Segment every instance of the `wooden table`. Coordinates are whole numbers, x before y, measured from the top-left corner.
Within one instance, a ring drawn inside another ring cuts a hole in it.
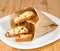
[[[23,8],[24,7],[34,6],[35,7],[41,10],[47,11],[48,12],[58,17],[59,19],[60,15],[60,0],[0,0],[0,18],[7,15],[19,10]],[[60,39],[50,44],[40,48],[35,49],[27,50],[16,49],[9,46],[4,43],[0,40],[0,51],[60,51]]]

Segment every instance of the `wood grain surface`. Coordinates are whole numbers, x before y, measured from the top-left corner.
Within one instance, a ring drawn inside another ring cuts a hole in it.
[[[38,8],[38,9],[46,11],[58,17],[59,19],[60,17],[60,0],[0,0],[0,18],[2,18],[2,17],[12,13],[21,9],[24,7],[27,7],[32,6]],[[3,42],[0,40],[0,51],[60,51],[60,39],[50,44],[43,47],[29,50],[16,49],[11,47],[7,45]],[[1,33],[0,32],[0,34],[1,34]]]

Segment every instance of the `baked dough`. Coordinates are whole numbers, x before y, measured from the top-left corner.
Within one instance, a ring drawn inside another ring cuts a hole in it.
[[[6,34],[7,38],[8,37],[19,35],[24,33],[28,33],[29,32],[27,28],[24,26],[17,26],[17,27],[9,29]]]
[[[14,18],[14,23],[17,24],[24,21],[28,20],[33,17],[37,15],[32,11],[26,11],[24,12],[18,16],[19,17]]]
[[[33,38],[33,34],[24,34],[26,35],[22,34],[24,35],[18,35],[16,38],[16,42],[28,41],[31,41]]]
[[[35,30],[35,28],[34,24],[33,24],[29,22],[25,21],[21,23],[20,22],[19,26],[24,26],[30,31],[28,32],[34,34]]]
[[[38,11],[37,10],[37,14],[34,9],[27,9],[25,10],[21,11],[23,10],[19,11],[18,11],[12,14],[11,26],[15,28],[11,28],[7,31],[6,36],[9,37],[16,36],[16,40],[15,38],[16,42],[30,41],[33,39],[34,39],[41,36],[42,35],[43,35],[49,32],[54,30],[57,26],[52,25],[54,26],[49,26],[54,23],[55,22],[53,22],[48,18],[46,17]],[[36,22],[40,23],[38,27],[36,28],[35,24],[36,26],[37,24],[35,23],[38,23]],[[38,22],[38,21],[39,21],[39,22]]]

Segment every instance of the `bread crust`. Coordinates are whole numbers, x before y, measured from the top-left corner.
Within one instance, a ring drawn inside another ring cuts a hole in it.
[[[17,27],[9,29],[6,34],[7,37],[10,37],[18,35],[25,33],[28,33],[29,32],[27,28],[24,26],[17,26]]]
[[[25,34],[21,35],[18,35],[16,38],[16,42],[20,42],[27,41],[31,41],[33,38],[33,34],[29,34],[23,35]]]
[[[17,24],[24,21],[29,20],[31,18],[36,16],[36,14],[32,11],[27,11],[21,14],[17,17],[14,18],[14,23]]]

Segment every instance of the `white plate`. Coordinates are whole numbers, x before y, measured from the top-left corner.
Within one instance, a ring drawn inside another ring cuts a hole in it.
[[[31,49],[41,47],[45,45],[49,44],[59,39],[60,39],[60,27],[59,26],[53,31],[45,35],[35,39],[35,40],[28,42],[15,42],[15,39],[13,38],[9,38],[5,37],[6,30],[9,29],[10,25],[10,21],[8,20],[10,20],[9,16],[7,16],[5,17],[0,19],[0,39],[8,45],[15,48],[22,49]]]

